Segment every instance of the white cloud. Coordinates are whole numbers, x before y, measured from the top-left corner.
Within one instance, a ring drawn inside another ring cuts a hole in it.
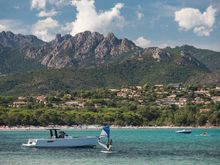
[[[17,5],[16,6],[15,4],[14,9],[19,10],[21,7]]]
[[[147,39],[142,36],[138,38],[133,42],[138,46],[144,48],[146,48],[150,46],[151,42],[151,41]]]
[[[215,21],[215,15],[217,11],[216,9],[215,9],[211,6],[209,6],[205,12],[201,13],[198,9],[190,8],[184,8],[175,12],[175,21],[179,23],[178,24],[181,30],[187,31],[192,29],[194,33],[200,36],[209,36],[211,31],[213,30],[213,28]]]
[[[31,9],[35,9],[39,10],[39,13],[36,15],[39,17],[46,17],[43,19],[38,20],[35,24],[32,25],[31,29],[31,33],[36,36],[45,41],[51,41],[53,38],[54,40],[55,35],[60,32],[67,32],[68,27],[62,27],[57,20],[53,19],[52,17],[57,15],[58,14],[57,9],[67,5],[72,3],[71,2],[70,0],[31,0]],[[69,28],[69,33],[72,29]]]
[[[19,33],[26,34],[28,33],[28,26],[26,25],[24,25],[20,22],[15,20],[9,19],[1,19],[0,22],[0,32],[3,31],[11,31],[15,33]]]
[[[47,18],[42,20],[40,20],[32,26],[32,34],[36,35],[36,36],[45,41],[49,41],[53,40],[55,36],[58,32],[58,30],[60,26],[58,22],[50,17]]]
[[[39,10],[44,9],[45,9],[46,5],[46,0],[32,0],[31,3],[31,9],[34,9],[35,8]]]
[[[142,20],[144,18],[144,14],[140,11],[136,11],[136,13],[138,20]]]
[[[164,43],[162,44],[156,45],[160,48],[165,48],[169,46],[173,46],[166,43]]]
[[[123,28],[125,23],[123,16],[121,16],[120,11],[123,7],[124,6],[122,3],[118,3],[111,9],[107,11],[98,12],[96,11],[95,2],[94,0],[72,0],[72,5],[76,7],[77,12],[76,16],[76,20],[72,23],[72,29],[71,34],[74,35],[80,32],[87,31],[85,30],[93,31],[97,31],[102,33],[106,33],[113,30],[113,28]]]
[[[58,12],[54,10],[52,10],[47,12],[43,10],[44,11],[41,11],[38,15],[38,17],[51,17],[57,15]]]
[[[5,31],[10,30],[11,26],[10,28],[12,21],[10,20],[0,20],[0,31]]]
[[[31,9],[45,10],[48,5],[50,6],[59,8],[64,6],[72,4],[70,2],[70,0],[31,0]]]
[[[144,18],[144,14],[142,9],[140,5],[138,5],[138,8],[136,12],[136,15],[139,21],[143,19]]]
[[[48,3],[57,7],[62,7],[68,5],[72,4],[71,3],[70,0],[48,0]]]
[[[73,24],[71,23],[66,23],[65,25],[61,27],[61,32],[65,34],[69,34],[73,28]]]

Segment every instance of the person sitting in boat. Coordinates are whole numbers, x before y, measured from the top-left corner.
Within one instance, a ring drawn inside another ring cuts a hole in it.
[[[200,135],[202,136],[208,136],[208,134],[209,133],[205,132]]]
[[[113,150],[112,149],[112,139],[110,139],[110,140],[106,145],[109,151]]]
[[[64,138],[65,134],[65,132],[64,131],[60,131],[59,134],[58,138]]]

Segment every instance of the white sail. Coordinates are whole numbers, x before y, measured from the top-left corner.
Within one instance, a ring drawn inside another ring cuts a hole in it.
[[[106,144],[101,143],[100,140],[98,140],[98,144],[107,150],[109,150],[109,149]]]
[[[111,149],[111,145],[109,144],[110,140],[110,130],[109,126],[104,126],[101,132],[99,137],[98,144],[104,148],[108,151],[112,150]],[[101,142],[101,138],[107,138],[107,144],[105,144]]]
[[[109,138],[110,134],[110,130],[109,126],[104,126],[101,132],[99,137],[101,138],[105,137]]]

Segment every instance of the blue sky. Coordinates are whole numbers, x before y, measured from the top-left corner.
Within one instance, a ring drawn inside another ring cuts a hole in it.
[[[85,30],[97,31],[106,35],[110,32],[113,32],[119,38],[127,38],[134,41],[138,45],[143,47],[154,46],[164,47],[167,46],[172,46],[187,44],[193,45],[197,47],[210,49],[220,51],[220,0],[196,0],[192,1],[186,0],[105,0],[0,0],[0,31],[11,31],[15,33],[32,34],[43,40],[48,41],[52,40],[56,33],[66,34],[70,34],[74,35]]]

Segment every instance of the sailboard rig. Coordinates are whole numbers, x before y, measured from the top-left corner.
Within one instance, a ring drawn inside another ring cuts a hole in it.
[[[100,152],[107,153],[111,153],[112,151],[112,139],[110,139],[110,127],[107,125],[103,127],[98,140],[98,144],[107,150],[106,151],[102,151]],[[107,137],[107,141],[106,144],[100,140],[104,138],[106,139]]]

